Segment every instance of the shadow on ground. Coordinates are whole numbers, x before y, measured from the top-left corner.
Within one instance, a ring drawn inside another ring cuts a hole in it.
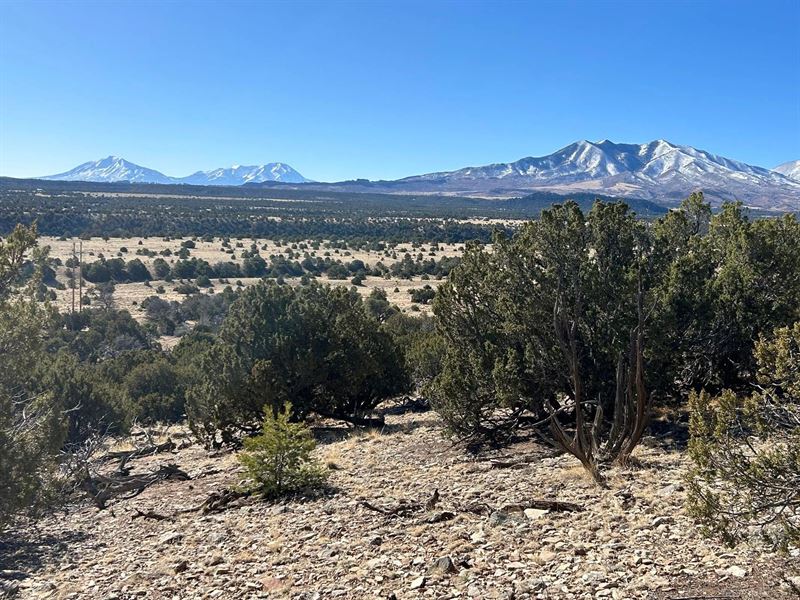
[[[59,534],[50,534],[30,532],[22,533],[18,530],[13,529],[0,536],[0,573],[5,572],[9,579],[19,578],[26,574],[37,571],[47,563],[52,563],[54,558],[67,552],[70,545],[86,539],[86,535],[80,532],[70,531]]]

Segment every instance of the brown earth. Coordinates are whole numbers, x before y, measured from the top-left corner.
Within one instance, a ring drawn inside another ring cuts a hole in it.
[[[398,598],[546,599],[587,598],[703,598],[778,599],[792,597],[788,578],[800,576],[798,557],[780,558],[753,547],[728,548],[704,537],[684,509],[686,459],[667,438],[648,438],[636,452],[639,467],[611,471],[609,490],[591,483],[576,460],[525,440],[508,449],[475,457],[447,441],[435,413],[389,413],[384,431],[361,432],[341,427],[318,429],[318,456],[330,470],[330,488],[314,496],[270,503],[247,499],[216,514],[185,513],[167,521],[135,517],[137,509],[165,515],[200,504],[211,492],[237,484],[242,477],[234,453],[210,454],[197,445],[131,462],[135,470],[145,470],[173,461],[192,476],[190,481],[166,481],[100,511],[84,502],[15,530],[0,548],[0,569],[18,569],[29,576],[19,581],[19,598],[83,599],[174,598]],[[530,510],[538,499],[579,503],[582,512]],[[364,502],[377,509],[395,509],[406,500],[408,509],[392,516],[366,507]],[[431,498],[436,489],[441,497],[434,507],[414,509]],[[506,466],[525,457],[536,460]]]

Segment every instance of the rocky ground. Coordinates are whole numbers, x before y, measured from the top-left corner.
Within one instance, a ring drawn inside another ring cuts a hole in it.
[[[269,504],[248,498],[216,514],[186,513],[165,520],[137,517],[137,510],[169,516],[177,510],[198,505],[213,491],[236,484],[242,478],[233,454],[211,455],[197,445],[135,461],[135,470],[147,470],[167,461],[176,463],[193,477],[188,481],[164,481],[103,511],[84,503],[14,530],[0,545],[0,569],[18,571],[16,598],[82,599],[173,598],[474,598],[659,598],[753,598],[776,599],[793,597],[791,581],[800,584],[799,557],[776,557],[751,548],[730,549],[703,537],[683,509],[685,460],[667,438],[649,438],[637,451],[639,467],[612,472],[609,489],[601,489],[588,480],[577,461],[527,441],[496,453],[473,456],[446,441],[434,413],[389,414],[385,431],[366,433],[334,428],[320,431],[319,457],[331,471],[330,490],[315,497]],[[577,503],[583,511],[538,509],[537,499]],[[534,456],[535,461],[513,463]]]

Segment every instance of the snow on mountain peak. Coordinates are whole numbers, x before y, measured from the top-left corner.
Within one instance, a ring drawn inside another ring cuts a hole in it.
[[[283,163],[271,163],[253,166],[234,165],[229,168],[221,168],[208,171],[199,171],[185,177],[170,177],[160,172],[137,165],[115,155],[111,155],[105,158],[84,163],[69,171],[54,175],[42,177],[40,179],[57,180],[103,182],[118,182],[127,181],[139,183],[156,183],[163,184],[180,183],[202,185],[241,185],[245,183],[271,181],[291,183],[302,183],[308,181],[290,166]]]
[[[712,200],[739,200],[756,205],[800,209],[800,173],[797,182],[782,174],[693,148],[659,139],[643,144],[615,143],[605,139],[598,142],[581,140],[545,156],[524,158],[512,163],[502,163],[406,178],[401,181],[417,185],[423,182],[438,182],[439,189],[468,194],[489,191],[495,194],[505,190],[517,193],[526,190],[544,190],[567,194],[578,192],[595,193],[676,202],[699,188]],[[790,167],[785,167],[786,172],[793,172]]]
[[[782,164],[774,168],[773,171],[795,181],[800,181],[800,160],[794,160]]]

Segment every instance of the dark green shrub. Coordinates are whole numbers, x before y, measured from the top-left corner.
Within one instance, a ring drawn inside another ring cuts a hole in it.
[[[436,294],[435,290],[430,285],[426,284],[422,289],[411,289],[407,292],[410,294],[412,303],[429,304],[433,300]]]
[[[32,511],[41,506],[47,498],[57,467],[56,455],[64,440],[63,413],[57,398],[49,392],[40,393],[38,370],[47,359],[42,342],[46,330],[52,323],[53,315],[28,294],[17,294],[16,284],[23,262],[32,256],[35,261],[44,259],[44,253],[36,257],[36,229],[19,226],[0,243],[0,348],[2,352],[0,371],[0,531],[4,528],[16,511]]]
[[[800,321],[791,327],[778,329],[772,339],[762,340],[756,345],[756,358],[759,368],[759,390],[744,397],[728,389],[715,397],[705,392],[693,392],[690,397],[690,454],[694,462],[688,503],[691,512],[702,524],[706,533],[719,535],[731,546],[757,537],[782,551],[800,548],[800,393]]]
[[[302,418],[311,412],[332,417],[357,420],[374,408],[382,399],[406,390],[409,382],[399,353],[388,334],[380,331],[378,323],[367,315],[358,292],[313,284],[296,288],[261,282],[244,290],[231,306],[215,344],[204,357],[202,382],[191,390],[188,412],[192,427],[199,436],[211,444],[219,432],[224,442],[232,442],[237,431],[254,429],[266,405],[275,411],[291,400],[295,418]]]
[[[345,266],[340,263],[334,263],[327,269],[326,274],[327,278],[333,280],[344,280],[348,278],[350,274],[349,270]]]
[[[599,481],[598,463],[614,459],[624,460],[641,437],[647,396],[641,376],[645,365],[639,360],[644,330],[642,304],[649,299],[646,278],[650,245],[646,230],[623,203],[596,203],[586,216],[575,202],[566,202],[543,212],[539,221],[528,223],[511,239],[497,235],[492,254],[475,245],[468,246],[462,260],[436,294],[433,306],[446,351],[441,372],[428,388],[432,403],[456,436],[480,440],[501,440],[517,428],[523,415],[538,419],[558,413],[549,420],[552,442],[577,456]]]

